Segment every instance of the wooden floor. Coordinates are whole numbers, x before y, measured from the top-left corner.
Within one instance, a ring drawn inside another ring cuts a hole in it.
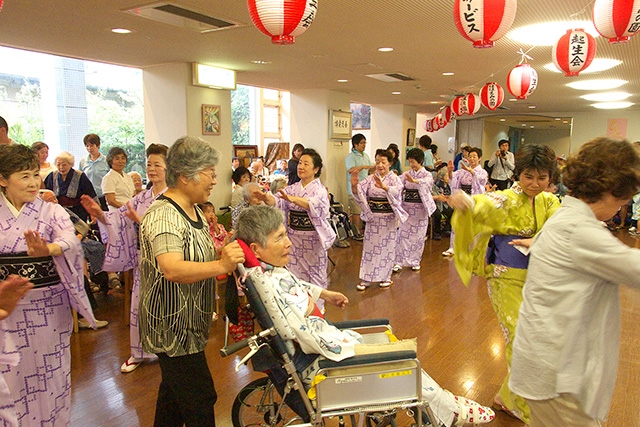
[[[425,370],[445,388],[456,394],[465,395],[489,406],[507,371],[503,353],[504,340],[489,301],[484,280],[474,278],[468,289],[461,284],[452,262],[439,255],[448,247],[448,240],[427,242],[419,273],[406,269],[393,277],[394,283],[390,289],[371,288],[365,292],[355,291],[362,244],[354,241],[350,249],[331,249],[330,256],[337,264],[330,275],[330,288],[345,293],[351,301],[347,309],[341,311],[332,306],[327,309],[327,317],[334,320],[386,317],[390,319],[396,333],[401,338],[418,337],[419,358]],[[109,326],[97,331],[83,330],[72,336],[72,427],[96,426],[149,426],[153,424],[154,408],[161,372],[157,362],[146,363],[130,374],[121,374],[119,368],[129,355],[129,328],[124,323],[122,294],[98,296],[99,308],[96,313],[98,318],[109,320]],[[622,343],[618,379],[607,426],[640,426],[640,336],[636,329],[640,315],[640,292],[622,287]],[[234,367],[243,355],[222,359],[218,351],[223,342],[224,323],[219,320],[213,324],[209,343],[206,352],[219,396],[216,406],[216,420],[219,427],[231,426],[230,413],[235,394],[249,381],[260,376],[244,366],[236,374]],[[490,426],[497,427],[524,425],[500,412]],[[633,245],[636,241],[625,232],[616,232],[626,244]]]

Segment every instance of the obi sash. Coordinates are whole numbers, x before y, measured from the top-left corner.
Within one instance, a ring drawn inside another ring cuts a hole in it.
[[[393,209],[392,209],[391,205],[386,197],[378,198],[372,197],[368,197],[368,204],[373,214],[379,213],[377,214],[384,213],[393,213]]]
[[[29,256],[24,252],[19,253],[12,253],[0,254],[0,280],[6,280],[10,274],[14,274],[28,279],[34,284],[34,288],[45,287],[55,285],[60,283],[60,279],[52,256],[40,257],[35,257]]]
[[[527,269],[528,265],[529,257],[521,252],[513,246],[508,244],[513,240],[524,238],[522,236],[510,235],[495,235],[491,237],[487,250],[486,257],[487,264],[503,265],[504,266],[514,268]]]
[[[470,195],[472,195],[472,187],[471,185],[461,184],[460,187],[461,190]]]
[[[298,231],[315,231],[315,228],[307,212],[306,211],[290,210],[289,213],[289,225],[291,229]]]
[[[415,189],[405,189],[404,191],[403,198],[404,202],[409,203],[422,203],[421,196],[420,198],[419,190]]]

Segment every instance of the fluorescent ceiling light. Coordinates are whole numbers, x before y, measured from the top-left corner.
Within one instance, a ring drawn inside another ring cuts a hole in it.
[[[633,105],[635,105],[631,102],[601,102],[603,103],[590,104],[594,107],[600,109],[622,109],[627,108]]]
[[[229,70],[197,63],[193,63],[192,67],[193,79],[193,85],[222,89],[236,90],[236,74],[234,70]]]
[[[110,30],[114,33],[121,34],[128,34],[132,32],[131,30],[123,28],[114,28]]]
[[[377,51],[384,52],[390,52],[394,50],[393,48],[389,47],[382,47],[377,49],[379,50]]]
[[[607,102],[616,101],[621,101],[626,99],[632,95],[625,92],[605,92],[603,93],[598,93],[583,95],[579,97],[589,101]]]
[[[507,37],[515,41],[526,44],[536,46],[551,46],[555,45],[559,38],[566,33],[567,30],[574,29],[582,29],[586,32],[594,37],[598,37],[599,35],[591,21],[561,21],[559,22],[547,22],[535,24],[515,29],[507,33]]]
[[[527,107],[530,109],[534,109],[537,107],[535,105],[531,105]]]
[[[394,95],[398,95],[402,93],[399,91],[395,91],[391,93]]]
[[[452,76],[456,73],[450,72],[445,72],[441,74],[444,76]]]
[[[619,87],[629,82],[628,81],[619,79],[601,79],[597,80],[588,80],[578,81],[566,84],[568,87],[579,90],[603,90],[614,89]]]
[[[340,80],[336,80],[340,83],[345,83],[349,81],[346,79],[338,79]]]
[[[594,59],[590,66],[579,72],[582,74],[594,73],[608,70],[622,63],[622,61],[616,59],[604,58],[594,58]],[[558,69],[553,62],[544,65],[544,68],[550,71],[558,73],[563,73],[565,72]]]

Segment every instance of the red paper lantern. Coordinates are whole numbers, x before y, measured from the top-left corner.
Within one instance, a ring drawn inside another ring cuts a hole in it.
[[[436,116],[437,122],[438,120],[439,129],[441,129],[447,126],[448,125],[448,121],[447,121],[445,116],[441,110]]]
[[[473,46],[477,48],[486,48],[493,47],[495,41],[502,37],[510,28],[515,18],[517,6],[517,0],[456,0],[454,6],[454,20],[457,28],[463,37],[473,42]]]
[[[310,26],[314,19],[317,11],[318,0],[247,0],[247,3],[250,16],[255,26],[262,32],[271,37],[272,43],[284,45],[295,43],[295,37],[303,33]]]
[[[553,47],[552,58],[557,68],[564,72],[566,77],[574,76],[578,76],[579,72],[587,68],[593,60],[596,50],[596,40],[582,29],[573,29],[566,32]]]
[[[443,115],[447,123],[449,123],[453,120],[455,119],[456,115],[450,106],[446,106],[442,111],[442,115]]]
[[[431,125],[434,132],[439,130],[440,128],[438,117],[437,116],[431,119]]]
[[[481,90],[480,95],[481,101],[484,106],[490,110],[496,110],[502,103],[504,99],[504,92],[503,88],[494,82],[487,83]]]
[[[453,112],[456,116],[461,116],[467,113],[466,109],[466,105],[464,102],[464,96],[457,96],[451,103],[451,108]]]
[[[632,36],[640,31],[640,0],[596,0],[594,4],[593,15],[593,22],[597,31],[611,43],[618,43],[627,42]]]
[[[467,114],[469,115],[473,115],[478,112],[481,105],[481,100],[479,96],[473,93],[467,93],[464,98],[464,102],[466,106]]]
[[[509,72],[507,79],[507,89],[518,99],[526,99],[536,88],[538,81],[538,76],[536,71],[528,64],[524,63],[518,65]]]
[[[433,132],[433,127],[431,119],[427,119],[424,123],[423,128],[428,132]]]

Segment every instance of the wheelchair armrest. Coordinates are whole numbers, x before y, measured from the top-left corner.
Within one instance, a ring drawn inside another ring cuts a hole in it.
[[[367,327],[378,326],[389,326],[390,323],[388,319],[382,318],[376,319],[367,319],[349,320],[343,321],[331,322],[334,326],[340,329],[350,329]]]
[[[335,368],[339,368],[383,362],[397,361],[416,358],[416,352],[411,350],[405,350],[403,351],[398,351],[372,354],[360,355],[354,356],[343,360],[339,362],[332,361],[327,359],[323,359],[318,362],[320,369]]]

